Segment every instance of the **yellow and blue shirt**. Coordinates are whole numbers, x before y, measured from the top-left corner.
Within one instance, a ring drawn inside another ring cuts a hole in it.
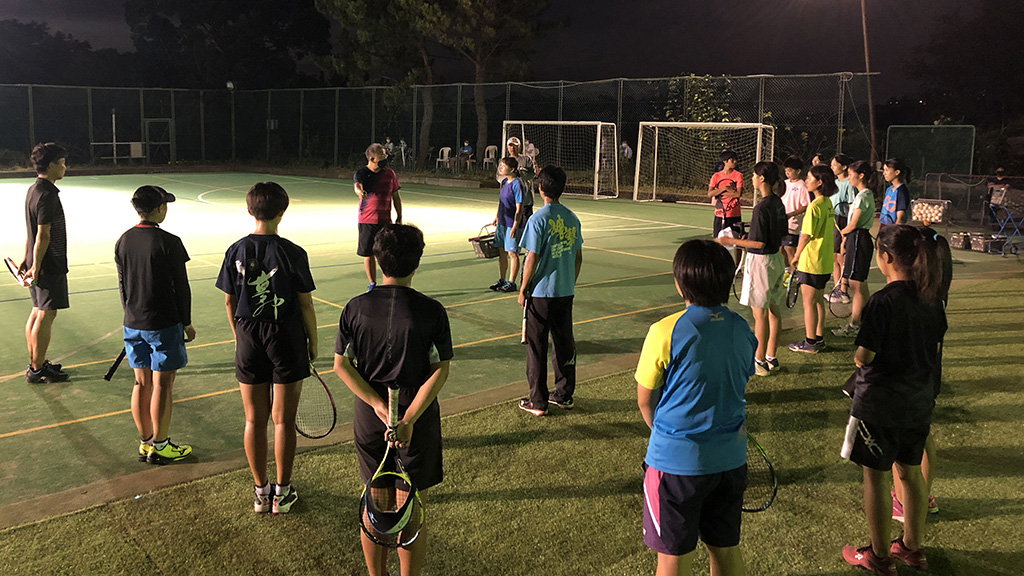
[[[745,386],[754,371],[753,357],[757,342],[747,322],[725,306],[713,307],[689,306],[681,312],[671,315],[652,325],[645,340],[635,375],[638,384],[651,390],[661,389],[661,396],[653,414],[653,424],[645,461],[647,465],[663,472],[680,475],[705,475],[734,469],[746,463]]]

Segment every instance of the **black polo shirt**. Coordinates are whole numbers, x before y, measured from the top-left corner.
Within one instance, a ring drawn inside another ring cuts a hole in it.
[[[122,234],[115,246],[115,263],[117,267],[121,300],[124,311],[124,326],[140,330],[158,330],[170,327],[178,323],[186,326],[191,324],[191,293],[185,265],[189,258],[180,238],[161,229],[155,223],[144,221]]]
[[[780,197],[772,194],[763,198],[753,209],[750,225],[748,240],[764,243],[764,247],[760,249],[749,248],[748,252],[754,254],[774,254],[779,252],[782,239],[788,232],[788,221],[784,205]]]
[[[40,274],[68,274],[66,223],[64,212],[59,196],[59,190],[52,182],[40,177],[28,189],[25,206],[27,237],[25,259],[25,265],[31,268],[34,263],[34,249],[39,225],[50,225],[50,240],[39,267]]]

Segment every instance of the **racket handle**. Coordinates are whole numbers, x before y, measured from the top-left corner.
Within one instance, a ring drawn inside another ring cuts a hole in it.
[[[105,381],[110,381],[117,370],[120,364],[126,356],[126,351],[123,347],[119,354],[103,377]]]
[[[393,431],[397,426],[398,421],[399,399],[399,389],[396,387],[389,387],[388,391],[389,395],[388,411],[389,415],[389,428]]]
[[[529,302],[528,298],[524,303],[523,310],[523,314],[521,330],[521,344],[527,344],[527,311]]]

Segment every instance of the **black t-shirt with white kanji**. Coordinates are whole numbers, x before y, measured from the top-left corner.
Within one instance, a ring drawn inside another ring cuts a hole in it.
[[[238,300],[235,317],[266,322],[280,323],[301,316],[296,294],[312,292],[316,288],[309,268],[308,257],[304,249],[290,241],[275,235],[250,234],[236,242],[227,251],[215,285],[226,294],[234,294]]]
[[[748,240],[762,242],[765,246],[760,249],[750,248],[747,252],[755,254],[774,254],[779,252],[782,239],[788,232],[788,221],[784,204],[779,196],[772,194],[763,198],[753,209],[750,225]]]
[[[341,313],[334,353],[350,358],[361,376],[385,399],[385,388],[394,384],[401,389],[401,404],[407,404],[431,374],[430,365],[453,358],[453,347],[449,321],[444,307],[437,301],[409,287],[393,285],[378,285],[371,291],[350,300]]]
[[[930,423],[940,372],[940,346],[947,328],[945,312],[940,302],[931,303],[920,300],[912,283],[894,280],[870,297],[863,308],[861,325],[855,343],[875,353],[875,357],[870,364],[860,367],[857,372],[851,415],[873,424],[896,428],[914,428]]]
[[[26,197],[25,209],[27,237],[25,259],[25,266],[31,268],[34,263],[34,249],[39,225],[49,225],[49,243],[38,268],[40,274],[68,274],[66,225],[64,211],[59,196],[59,189],[50,181],[40,177],[29,188]]]

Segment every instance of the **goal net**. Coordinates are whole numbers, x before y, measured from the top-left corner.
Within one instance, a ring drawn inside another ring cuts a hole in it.
[[[532,156],[536,164],[542,168],[549,165],[561,167],[567,174],[567,183],[563,193],[591,196],[595,198],[614,198],[618,196],[617,151],[617,130],[615,124],[595,121],[504,121],[503,126],[502,148],[503,154],[507,151],[504,144],[512,136],[518,137],[523,144],[523,152]]]
[[[743,176],[742,206],[750,206],[754,202],[749,174],[756,162],[773,160],[774,129],[771,125],[748,123],[642,122],[640,126],[637,150],[633,197],[635,201],[669,201],[710,203],[707,193],[710,176],[719,169],[719,158],[722,150],[730,149],[738,155],[738,168]]]

